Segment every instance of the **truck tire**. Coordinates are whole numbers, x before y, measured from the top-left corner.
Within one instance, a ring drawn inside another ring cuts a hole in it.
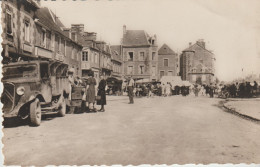
[[[32,125],[35,126],[39,126],[41,122],[41,107],[40,102],[38,98],[36,98],[35,101],[30,104],[30,120]]]
[[[60,97],[62,98],[60,105],[58,109],[58,115],[62,117],[64,117],[66,113],[66,103],[64,97]]]

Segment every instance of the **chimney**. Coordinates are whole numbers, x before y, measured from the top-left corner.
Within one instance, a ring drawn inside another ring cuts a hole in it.
[[[192,42],[189,42],[189,48],[192,44]]]
[[[200,46],[205,49],[205,43],[203,39],[199,39],[196,43]]]
[[[124,25],[123,28],[123,35],[127,34],[126,33],[126,25]]]

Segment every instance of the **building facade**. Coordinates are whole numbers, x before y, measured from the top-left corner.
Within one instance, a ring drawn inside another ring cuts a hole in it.
[[[123,73],[125,77],[127,77],[131,76],[135,79],[147,79],[151,81],[155,81],[158,80],[158,49],[156,36],[150,36],[143,30],[126,30],[126,26],[124,26],[123,29],[122,49],[123,67]]]
[[[213,53],[207,49],[206,50],[206,45],[204,41],[203,40],[199,40],[194,44],[192,46],[191,42],[190,45],[187,49],[183,50],[181,55],[180,58],[180,72],[182,80],[186,80],[192,83],[203,84],[209,84],[215,82],[214,72],[215,72],[214,68],[214,64],[215,58]]]
[[[63,25],[56,15],[52,11],[47,8],[41,8],[37,2],[32,0],[22,1],[15,1],[10,0],[2,2],[2,11],[3,35],[2,33],[3,41],[2,45],[4,49],[2,53],[3,59],[3,63],[12,61],[14,62],[22,60],[26,61],[27,60],[41,59],[50,61],[54,70],[52,75],[57,75],[65,77],[69,68],[74,68],[76,76],[81,76],[81,72],[79,63],[80,59],[82,46],[68,37],[63,31]]]
[[[1,12],[1,19],[3,33],[2,34],[2,40],[3,38],[2,46],[3,50],[2,54],[3,58],[3,63],[14,62],[22,58],[26,60],[29,59],[35,58],[34,54],[35,50],[34,44],[36,39],[35,37],[36,31],[34,20],[35,14],[36,16],[36,11],[40,8],[39,4],[34,1],[30,0],[26,1],[15,1],[10,0],[6,1],[2,1],[1,5],[2,9]]]
[[[109,48],[111,48],[111,54],[112,72],[111,77],[112,77],[116,78],[120,80],[124,79],[122,77],[122,56],[121,58],[122,50],[122,46],[120,45],[113,45]]]
[[[100,74],[102,74],[108,77],[111,75],[112,70],[111,53],[110,46],[103,41],[97,41],[96,39],[96,35],[98,35],[94,32],[86,32],[84,29],[84,24],[73,24],[72,23],[71,28],[69,31],[71,32],[71,37],[81,44],[83,46],[82,53],[81,61],[82,77],[86,77],[90,71],[94,71],[94,77],[98,79]]]
[[[178,71],[179,65],[178,54],[173,51],[168,45],[164,44],[163,44],[161,48],[158,51],[158,72],[160,79],[163,76],[177,76],[179,72]]]

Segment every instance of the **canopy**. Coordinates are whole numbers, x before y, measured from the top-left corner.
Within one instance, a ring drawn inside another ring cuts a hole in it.
[[[149,83],[151,81],[148,79],[139,79],[141,80],[137,80],[136,83]]]
[[[167,82],[171,83],[172,86],[177,86],[175,85],[182,86],[183,85],[183,81],[182,81],[180,76],[163,76],[160,80],[162,84],[167,84]]]

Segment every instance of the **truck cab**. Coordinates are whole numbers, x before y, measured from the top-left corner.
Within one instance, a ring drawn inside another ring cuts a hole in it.
[[[26,119],[29,118],[32,124],[32,125],[39,126],[41,122],[41,118],[42,114],[57,113],[61,116],[65,116],[66,110],[66,106],[64,94],[65,90],[61,87],[58,88],[63,90],[56,91],[58,89],[52,87],[56,85],[52,83],[50,73],[50,62],[41,60],[35,60],[29,61],[15,62],[3,65],[3,76],[2,80],[4,89],[1,99],[3,106],[3,113],[4,117],[10,117],[17,116],[22,119]],[[59,94],[55,93],[56,92],[60,92]]]

